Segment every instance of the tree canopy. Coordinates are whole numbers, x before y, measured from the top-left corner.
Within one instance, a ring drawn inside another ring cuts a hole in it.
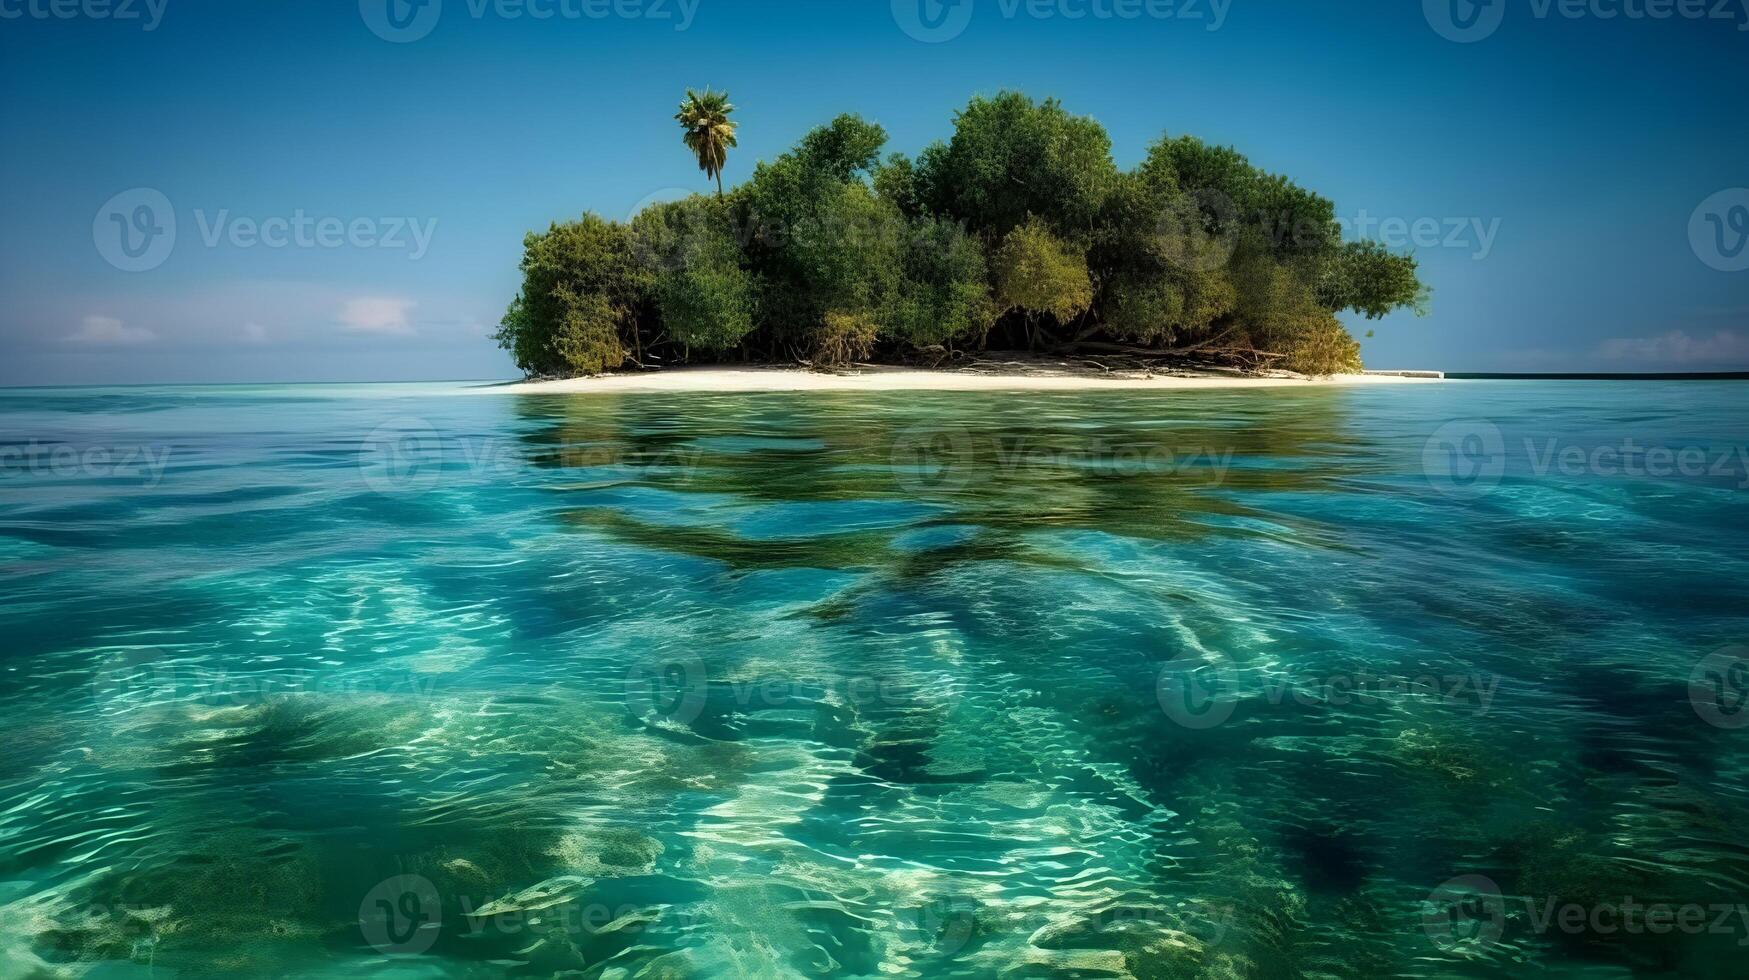
[[[1250,163],[1241,153],[1187,136],[1162,136],[1129,172],[1115,166],[1107,133],[1095,120],[1011,91],[974,99],[956,115],[953,137],[911,157],[885,151],[888,134],[875,123],[847,114],[805,134],[792,151],[757,165],[749,181],[726,192],[720,188],[721,154],[736,140],[726,95],[689,93],[679,116],[702,168],[719,179],[719,195],[653,205],[623,224],[590,214],[525,238],[522,287],[496,335],[523,370],[534,375],[570,374],[708,360],[801,358],[824,364],[876,357],[899,360],[978,348],[1192,355],[1327,374],[1359,367],[1358,348],[1336,315],[1345,311],[1373,319],[1426,301],[1414,259],[1372,242],[1343,242],[1331,201]]]

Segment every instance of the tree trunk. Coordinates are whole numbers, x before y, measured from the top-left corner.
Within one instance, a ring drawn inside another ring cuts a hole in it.
[[[717,183],[718,195],[720,201],[723,197],[723,184],[721,172],[719,169],[715,174]]]

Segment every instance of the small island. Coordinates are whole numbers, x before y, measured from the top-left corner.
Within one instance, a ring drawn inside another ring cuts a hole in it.
[[[849,113],[807,133],[791,151],[759,166],[743,185],[725,190],[721,173],[738,135],[726,93],[689,91],[675,118],[714,192],[652,205],[622,223],[591,214],[525,237],[521,287],[495,337],[530,379],[573,378],[699,365],[799,365],[826,371],[867,364],[965,370],[1004,364],[1031,378],[1076,372],[1133,379],[1172,376],[1295,378],[1358,374],[1359,345],[1337,317],[1346,311],[1372,319],[1428,301],[1414,259],[1372,242],[1343,242],[1333,203],[1282,176],[1259,170],[1237,151],[1187,136],[1163,136],[1132,171],[1117,168],[1108,132],[1095,120],[1013,91],[972,99],[956,116],[952,139],[929,146],[917,158],[883,153],[888,136],[881,127]]]

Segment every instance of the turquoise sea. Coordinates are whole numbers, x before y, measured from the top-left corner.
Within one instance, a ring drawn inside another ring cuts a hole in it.
[[[1749,386],[1737,382],[1499,382],[1396,387],[1171,393],[516,396],[455,385],[68,388],[0,391],[0,977],[1592,977],[1744,975],[1749,942]]]

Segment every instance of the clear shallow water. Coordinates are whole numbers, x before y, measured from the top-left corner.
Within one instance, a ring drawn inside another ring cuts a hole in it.
[[[461,394],[455,385],[0,390],[0,726],[0,976],[880,976],[1703,976],[1739,972],[1749,940],[1749,747],[1738,644],[1749,642],[1748,388],[1738,383],[1496,383],[1310,392],[522,397]],[[1643,910],[1660,902],[1687,911],[1680,929]]]

